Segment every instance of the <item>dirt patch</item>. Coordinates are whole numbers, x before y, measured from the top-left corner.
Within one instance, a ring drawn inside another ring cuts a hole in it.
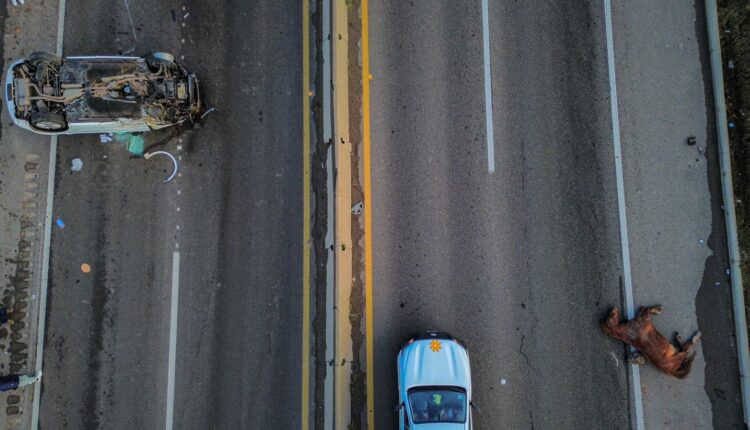
[[[364,289],[364,240],[363,217],[356,216],[352,218],[351,228],[353,253],[352,271],[353,281],[350,297],[350,321],[352,329],[352,338],[353,360],[351,364],[351,381],[350,385],[351,405],[351,418],[349,430],[358,430],[367,428],[366,391],[364,313],[365,304]],[[364,200],[363,185],[363,172],[361,163],[363,147],[362,134],[362,78],[361,47],[362,25],[360,17],[361,0],[347,0],[348,54],[349,110],[349,134],[352,147],[351,172],[352,203],[360,202]]]
[[[750,90],[750,4],[745,0],[720,0],[718,4],[719,10],[719,28],[721,41],[727,115],[735,198],[739,244],[741,256],[741,269],[745,275],[743,279],[746,308],[746,315],[750,316],[748,305],[750,301],[750,276],[748,276],[750,244],[750,163]]]

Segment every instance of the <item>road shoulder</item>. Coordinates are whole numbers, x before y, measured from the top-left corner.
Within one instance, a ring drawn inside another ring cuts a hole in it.
[[[2,304],[13,309],[12,323],[0,330],[0,373],[33,373],[37,365],[37,350],[40,292],[43,280],[44,238],[50,159],[50,138],[29,133],[13,125],[3,105],[0,145],[0,223],[3,227],[3,233],[0,237],[0,248],[5,262],[0,270],[6,282],[2,291]],[[41,3],[31,2],[16,8],[8,4],[3,6],[3,52],[6,63],[2,69],[5,73],[8,60],[22,57],[35,50],[55,52],[57,40],[58,0]],[[6,429],[31,428],[34,385],[22,389],[0,394],[0,423]]]
[[[727,275],[726,240],[721,215],[721,196],[710,87],[710,71],[707,59],[703,9],[688,3],[658,5],[639,1],[613,5],[615,49],[619,93],[625,188],[630,235],[635,306],[661,304],[666,310],[654,320],[656,327],[670,339],[675,331],[687,337],[700,329],[704,335],[690,376],[682,381],[666,376],[651,366],[641,368],[646,428],[699,427],[736,428],[742,421],[738,398],[736,352],[726,339],[732,337],[733,327]],[[696,145],[687,145],[687,138],[696,137]]]

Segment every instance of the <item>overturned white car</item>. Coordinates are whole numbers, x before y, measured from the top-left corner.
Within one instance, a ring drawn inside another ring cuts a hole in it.
[[[194,118],[200,110],[200,95],[197,77],[178,64],[170,53],[157,53],[144,57],[104,56],[79,56],[62,58],[45,52],[34,52],[26,58],[15,61],[9,66],[6,76],[6,102],[10,116],[16,125],[40,134],[70,134],[149,131],[183,123]]]

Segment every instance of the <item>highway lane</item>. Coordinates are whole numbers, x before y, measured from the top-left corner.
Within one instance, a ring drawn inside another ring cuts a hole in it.
[[[395,427],[396,380],[394,363],[399,344],[412,332],[429,329],[445,330],[466,341],[472,358],[475,399],[483,410],[475,416],[477,428],[629,428],[628,393],[622,346],[606,340],[597,329],[598,318],[611,306],[620,306],[620,257],[610,125],[604,39],[600,5],[575,2],[490,2],[490,30],[494,104],[495,173],[488,173],[485,127],[481,8],[480,1],[460,4],[449,2],[372,2],[370,16],[372,123],[375,387],[376,427]]]
[[[623,364],[623,346],[602,336],[596,322],[610,306],[620,306],[622,273],[603,2],[489,2],[495,172],[490,174],[485,126],[481,1],[467,6],[440,2],[371,5],[370,28],[373,200],[375,425],[395,425],[396,385],[394,363],[399,343],[417,330],[446,330],[467,341],[472,358],[475,399],[483,408],[476,418],[478,428],[630,428],[629,376]],[[636,306],[660,302],[670,310],[655,323],[665,333],[702,330],[706,336],[689,380],[675,381],[647,366],[642,373],[646,427],[686,426],[736,428],[741,421],[729,294],[725,277],[726,257],[706,56],[702,5],[673,2],[654,6],[638,2],[616,5],[613,12],[614,54],[618,78],[626,205]],[[689,148],[683,141],[688,135],[697,135],[700,148]]]
[[[53,233],[52,264],[41,415],[41,428],[164,428],[166,412],[172,257],[175,250],[181,255],[173,428],[298,428],[300,417],[302,302],[302,63],[301,8],[277,2],[129,2],[133,29],[123,1],[67,1],[65,52],[71,54],[172,51],[200,76],[206,105],[216,108],[200,129],[148,134],[146,144],[161,144],[180,158],[181,175],[169,184],[161,183],[170,166],[157,160],[131,159],[123,150],[100,144],[97,136],[61,138],[54,212],[65,220],[66,227]],[[85,161],[82,173],[69,173],[70,159],[77,156]],[[83,261],[93,265],[92,274],[83,274],[78,267]]]

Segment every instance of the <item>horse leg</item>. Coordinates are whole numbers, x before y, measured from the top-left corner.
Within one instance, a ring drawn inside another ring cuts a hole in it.
[[[679,333],[675,332],[673,345],[679,350],[683,350],[684,341],[682,337]]]
[[[620,317],[618,308],[612,308],[606,319],[601,323],[601,327],[604,332],[611,337],[615,338],[619,338],[616,334],[616,330],[620,324]]]
[[[684,343],[680,342],[682,350],[686,351],[686,352],[693,348],[698,341],[699,343],[700,337],[701,339],[702,334],[699,330],[689,341]]]
[[[663,310],[663,306],[661,305],[657,305],[653,306],[649,306],[644,309],[644,313],[650,315],[656,315],[660,314]]]
[[[664,307],[660,305],[656,305],[654,306],[650,306],[640,307],[636,315],[637,318],[647,321],[651,321],[651,316],[656,315],[661,313]]]

